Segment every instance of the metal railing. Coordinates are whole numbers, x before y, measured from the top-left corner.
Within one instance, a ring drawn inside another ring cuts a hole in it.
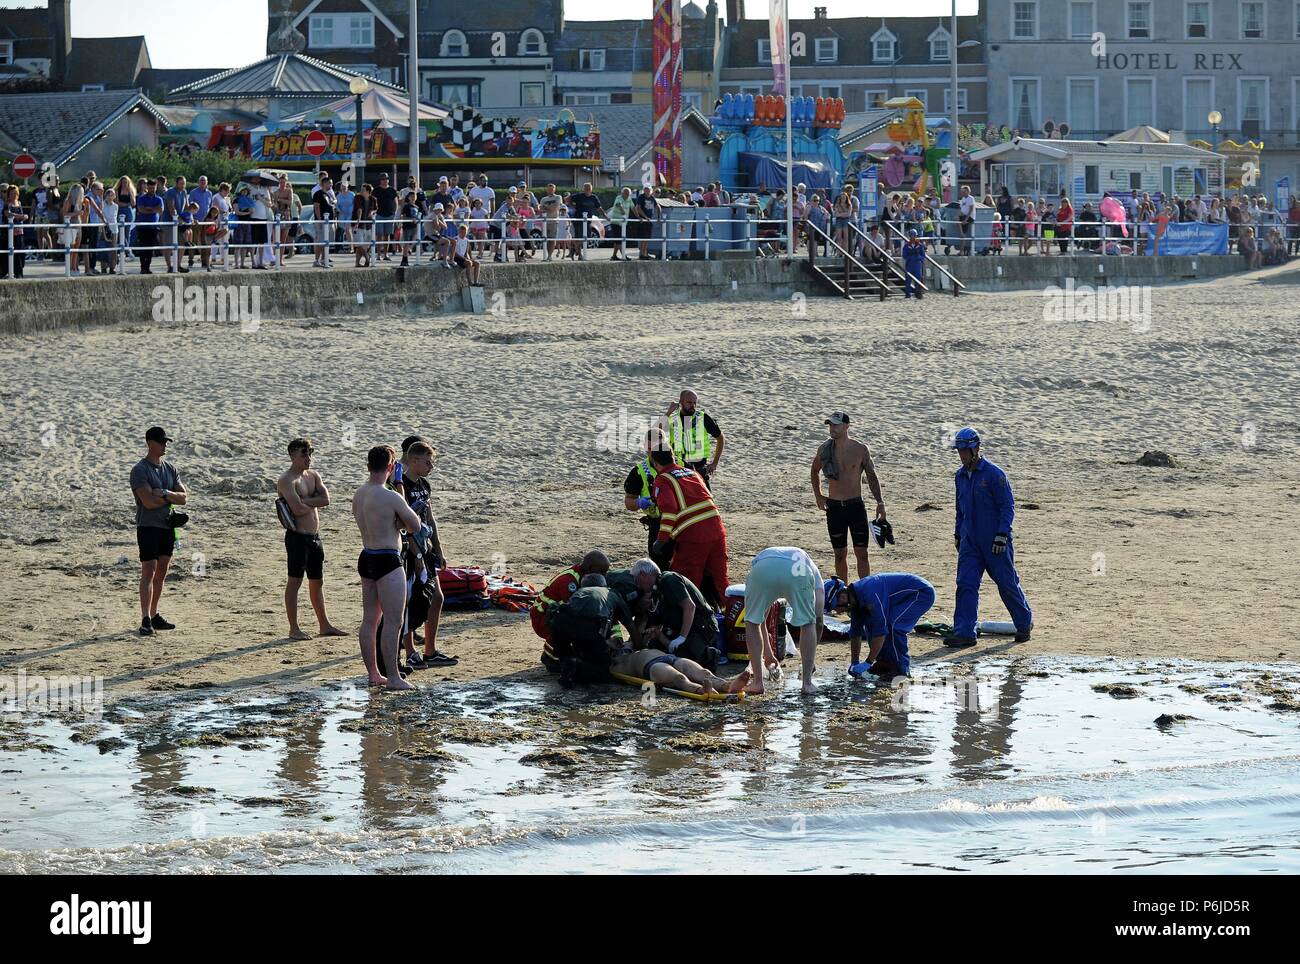
[[[812,271],[823,278],[848,298],[852,299],[852,269],[856,268],[876,285],[879,299],[883,301],[888,295],[888,287],[887,283],[854,257],[850,252],[840,245],[816,224],[806,223],[806,229],[810,237],[808,248],[808,263]],[[841,285],[817,264],[816,243],[819,239],[825,245],[828,253],[832,247],[840,254],[842,260],[843,284]]]
[[[930,255],[927,247],[925,254],[925,262],[945,276],[951,284],[954,297],[958,296],[965,287],[960,281]],[[907,241],[902,232],[892,221],[887,224],[891,230],[899,239]]]

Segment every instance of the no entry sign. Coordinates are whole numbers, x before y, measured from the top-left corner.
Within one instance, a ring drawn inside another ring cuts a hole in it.
[[[306,136],[304,143],[304,148],[307,154],[313,157],[320,157],[326,152],[328,145],[328,139],[325,134],[320,131],[313,131]]]
[[[37,172],[37,161],[31,154],[21,153],[14,157],[11,166],[12,172],[15,177],[25,179],[29,178]]]

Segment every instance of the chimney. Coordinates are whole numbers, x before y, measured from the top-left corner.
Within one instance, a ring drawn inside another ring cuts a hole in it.
[[[827,19],[827,7],[814,7],[814,20],[823,20]]]
[[[741,20],[745,19],[745,13],[744,0],[727,0],[726,7],[726,18],[728,26],[733,26],[738,24]]]
[[[68,63],[72,45],[70,18],[70,0],[48,0],[48,14],[52,47],[51,56],[50,79],[60,85],[67,75]]]

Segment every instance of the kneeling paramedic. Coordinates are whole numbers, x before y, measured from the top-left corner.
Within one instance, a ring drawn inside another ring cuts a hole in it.
[[[614,622],[620,623],[627,629],[632,647],[640,648],[640,635],[630,610],[620,595],[606,586],[603,575],[590,573],[582,577],[580,588],[566,601],[548,609],[546,617],[551,634],[551,647],[555,655],[554,667],[551,660],[543,659],[548,667],[559,673],[561,684],[567,688],[577,683],[595,683],[609,681],[608,671],[613,654],[610,638]]]

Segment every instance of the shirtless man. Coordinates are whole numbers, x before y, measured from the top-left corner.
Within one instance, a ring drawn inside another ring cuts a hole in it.
[[[818,509],[826,513],[827,526],[834,553],[836,574],[843,581],[848,582],[847,541],[851,531],[858,578],[871,575],[868,550],[871,533],[863,499],[861,482],[864,474],[876,503],[875,517],[878,522],[886,519],[886,512],[880,486],[867,445],[849,437],[849,415],[835,411],[825,422],[829,429],[830,438],[820,446],[811,468],[811,481]],[[823,495],[820,484],[820,475],[825,475],[828,481],[828,495]]]
[[[657,649],[619,650],[610,666],[612,672],[649,680],[661,686],[697,694],[738,693],[749,683],[750,673],[748,669],[729,681],[712,673],[696,662],[686,658],[674,656]]]
[[[289,625],[289,639],[306,640],[311,637],[300,628],[298,621],[298,595],[304,576],[308,579],[310,602],[317,617],[320,636],[344,636],[345,632],[333,626],[327,618],[323,590],[323,574],[324,552],[319,533],[319,509],[330,505],[329,493],[319,473],[310,467],[314,448],[309,439],[295,438],[287,446],[292,465],[277,481],[277,494],[287,504],[294,517],[294,529],[286,532],[284,538],[288,562],[288,578],[284,599]]]
[[[398,660],[398,646],[406,600],[405,572],[402,566],[400,532],[414,533],[420,529],[421,521],[399,493],[385,486],[396,462],[396,454],[389,445],[371,447],[367,457],[368,479],[353,495],[353,514],[361,534],[364,547],[358,561],[363,597],[363,617],[359,633],[361,653],[371,685],[385,685],[392,690],[407,690],[415,687],[401,677]],[[380,675],[376,659],[376,629],[382,614],[386,614],[381,644],[389,676]]]

